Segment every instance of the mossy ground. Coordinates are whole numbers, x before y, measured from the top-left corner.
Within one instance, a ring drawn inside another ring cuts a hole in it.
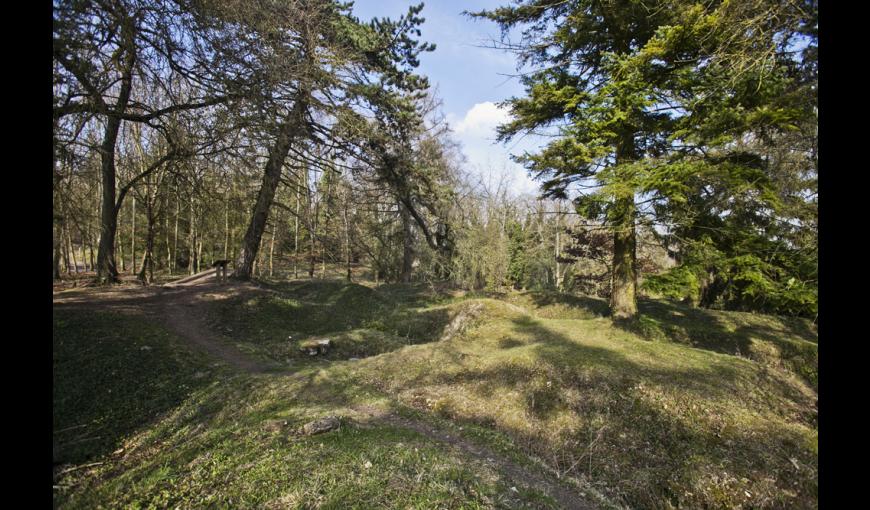
[[[149,317],[82,317],[72,310],[55,314],[55,431],[95,420],[104,426],[106,441],[94,450],[61,449],[62,470],[102,460],[105,464],[68,472],[56,480],[56,503],[65,507],[151,507],[398,508],[555,507],[555,502],[533,488],[518,486],[495,467],[413,431],[356,417],[360,405],[414,415],[488,446],[521,464],[540,467],[606,496],[612,505],[636,508],[817,508],[816,330],[809,323],[756,315],[691,309],[661,301],[642,301],[640,321],[615,325],[606,315],[606,304],[592,298],[541,293],[480,296],[451,294],[420,286],[383,286],[375,288],[337,282],[267,283],[265,292],[212,302],[209,316],[214,326],[256,355],[289,362],[298,371],[295,376],[234,374],[208,365]],[[328,413],[350,418],[340,431],[307,438],[292,437],[287,430]],[[323,361],[301,355],[296,342],[315,337],[332,338],[336,347]],[[442,340],[445,327],[473,302],[483,306],[464,333]],[[76,403],[111,388],[119,400],[93,399],[91,407],[79,409]],[[144,342],[153,365],[141,367]]]

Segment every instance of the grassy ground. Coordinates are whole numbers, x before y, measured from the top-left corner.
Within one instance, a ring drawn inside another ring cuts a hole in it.
[[[811,323],[757,315],[695,310],[661,301],[641,302],[642,320],[629,324],[612,324],[601,300],[543,293],[480,296],[443,294],[421,286],[382,286],[377,289],[326,281],[265,284],[264,292],[213,302],[209,315],[212,324],[253,355],[285,362],[298,369],[298,377],[233,375],[205,365],[147,317],[79,317],[73,312],[55,314],[55,431],[101,417],[107,440],[94,450],[61,449],[59,471],[101,460],[106,464],[79,469],[58,477],[55,502],[66,507],[181,507],[368,508],[545,508],[557,505],[540,492],[509,479],[503,471],[446,444],[432,442],[411,429],[369,420],[357,412],[361,406],[416,416],[490,448],[523,465],[538,466],[606,497],[612,505],[636,508],[817,508],[817,345]],[[288,430],[327,413],[346,417],[341,431],[305,438],[293,436]],[[325,361],[300,354],[297,343],[311,338],[331,338],[335,346]],[[91,408],[79,409],[76,404],[110,386],[120,400],[93,399]],[[156,363],[140,369],[144,342]],[[116,365],[114,378],[100,370]],[[463,331],[455,329],[459,317],[467,324]]]
[[[81,463],[99,458],[115,450],[125,436],[150,423],[155,415],[175,408],[193,392],[207,384],[217,369],[210,366],[177,342],[173,342],[169,334],[153,322],[141,317],[95,312],[84,313],[59,310],[54,312],[53,346],[54,369],[53,374],[54,460],[56,464]]]
[[[359,406],[394,412],[414,412],[396,407],[391,400],[366,388],[342,385],[314,363],[300,369],[295,377],[234,374],[229,369],[209,364],[147,316],[87,311],[57,310],[54,316],[54,352],[55,506],[65,508],[428,508],[557,508],[554,501],[540,491],[505,478],[498,468],[447,444],[436,443],[408,428],[375,421],[355,410]],[[330,413],[344,417],[341,430],[307,438],[291,433],[300,425]]]

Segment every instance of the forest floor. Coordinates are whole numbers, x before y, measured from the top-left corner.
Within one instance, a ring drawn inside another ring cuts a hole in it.
[[[552,293],[472,294],[444,291],[420,285],[366,286],[326,280],[218,284],[207,280],[181,288],[128,286],[66,290],[54,296],[54,418],[55,506],[61,507],[436,508],[817,507],[817,340],[814,326],[807,321],[749,314],[692,309],[664,301],[643,300],[641,321],[614,325],[600,299]],[[299,426],[327,415],[340,417],[340,429],[313,437],[294,433]],[[333,343],[328,355],[311,357],[299,350],[300,342],[326,338]]]

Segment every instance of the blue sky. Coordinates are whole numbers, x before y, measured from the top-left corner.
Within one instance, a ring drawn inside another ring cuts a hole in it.
[[[523,89],[517,79],[506,76],[516,73],[516,64],[513,55],[498,50],[480,47],[500,35],[496,23],[483,20],[475,20],[461,14],[463,10],[474,11],[493,8],[510,2],[506,0],[429,0],[420,15],[426,20],[421,28],[422,40],[436,44],[436,50],[422,55],[419,72],[429,77],[430,82],[443,102],[443,111],[454,132],[454,138],[462,144],[467,161],[466,169],[494,186],[501,175],[506,174],[515,193],[536,193],[538,186],[528,175],[526,170],[510,160],[509,154],[534,149],[530,141],[512,142],[506,145],[495,142],[495,126],[507,119],[507,113],[495,105],[512,96],[523,96]],[[407,11],[409,5],[420,3],[407,0],[355,0],[353,12],[361,19],[368,20],[375,16],[396,18]]]

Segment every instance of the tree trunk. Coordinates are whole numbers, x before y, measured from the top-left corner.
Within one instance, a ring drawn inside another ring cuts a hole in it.
[[[202,239],[201,234],[199,240],[198,238],[197,246],[196,269],[196,273],[199,273],[201,271],[202,259]]]
[[[189,205],[189,220],[188,243],[188,273],[191,275],[195,274],[196,241],[195,234],[195,226],[194,213],[193,200],[192,196]]]
[[[262,183],[247,231],[244,237],[242,247],[237,260],[234,276],[241,279],[251,279],[253,264],[257,257],[260,243],[265,229],[268,216],[280,178],[282,168],[292,143],[304,128],[304,113],[306,106],[304,100],[299,100],[294,106],[294,110],[281,128],[274,145],[271,150],[266,164]]]
[[[73,266],[75,270],[75,273],[79,274],[79,269],[76,258],[75,253],[75,248],[72,242],[71,235],[71,229],[67,227],[67,240],[69,248],[69,252],[71,253]]]
[[[123,237],[123,207],[118,212],[116,220],[117,224],[121,225],[121,227],[117,234],[118,237],[117,242],[119,253],[118,252],[121,268],[121,273],[126,272],[126,263],[123,248],[124,248]]]
[[[635,227],[636,209],[633,191],[616,198],[614,205],[614,247],[610,305],[612,317],[618,319],[626,319],[633,318],[637,313],[636,290],[637,283],[636,264],[636,231]],[[617,148],[617,164],[622,164],[634,159],[634,150],[633,135],[627,133]]]
[[[60,241],[62,246],[62,253],[63,261],[67,276],[72,274],[71,256],[69,248],[69,244],[67,240],[67,236],[66,232],[67,228],[66,226],[62,226],[61,235]]]
[[[269,259],[269,278],[273,277],[273,271],[274,249],[277,229],[280,224],[280,212],[276,217],[274,222],[270,244]]]
[[[229,234],[229,195],[225,199],[225,231],[224,248],[223,259],[226,260],[228,259]]]
[[[299,216],[300,194],[300,190],[297,182],[296,197],[295,217],[294,219],[295,223],[294,228],[294,279],[298,279],[298,260],[299,248],[298,244],[299,224]]]
[[[351,264],[351,255],[349,233],[348,204],[349,197],[345,197],[345,203],[343,209],[343,215],[345,235],[345,249],[346,271],[346,278],[348,282],[352,281]]]
[[[172,274],[172,257],[169,228],[168,227],[168,221],[169,199],[168,194],[164,194],[163,212],[164,210],[163,218],[164,222],[163,228],[165,236],[165,240],[167,253],[167,269],[170,275]]]
[[[122,121],[120,117],[108,114],[102,143],[100,148],[102,197],[101,206],[101,218],[100,241],[97,260],[97,280],[102,283],[114,283],[118,281],[118,274],[116,265],[114,244],[117,230],[117,222],[118,208],[115,203],[116,191],[116,181],[115,148]],[[128,44],[125,54],[123,70],[118,98],[114,108],[117,112],[126,110],[132,88],[132,74],[135,64],[136,56],[133,51],[132,36],[126,29],[122,29],[122,37]]]
[[[53,225],[53,280],[60,280],[61,276],[60,267],[62,255],[61,256],[62,250],[61,248],[63,231],[63,217],[55,211]]]
[[[412,275],[414,258],[413,237],[413,233],[410,214],[407,208],[399,201],[399,208],[403,232],[403,257],[400,280],[405,283],[410,283]]]
[[[63,259],[63,266],[65,269],[67,275],[70,275],[72,271],[68,246],[66,241],[65,232],[66,229],[64,225],[61,225],[60,237],[59,241],[61,246],[61,255]]]
[[[153,216],[153,209],[151,205],[147,203],[146,210],[148,223],[147,226],[145,252],[143,257],[140,271],[138,275],[138,279],[145,284],[153,283],[153,251],[155,232],[155,220]]]
[[[89,257],[90,267],[90,271],[95,271],[94,245],[93,240],[93,233],[91,227],[90,221],[88,221],[87,235],[88,243]]]
[[[322,226],[320,229],[323,234],[320,241],[321,249],[321,278],[326,279],[326,246],[325,239],[326,235],[329,231],[329,224],[331,212],[330,207],[331,202],[330,197],[332,175],[327,173],[331,171],[327,169],[324,173],[324,180],[326,180],[326,188],[321,200],[324,205],[324,221]]]
[[[305,178],[305,182],[307,198],[307,213],[309,236],[310,240],[309,247],[309,278],[314,279],[315,263],[315,240],[317,225],[318,210],[313,210],[312,202],[311,191],[308,185],[309,181],[307,170],[306,169]]]
[[[180,199],[178,191],[178,185],[176,182],[176,212],[175,216],[173,250],[171,263],[170,274],[177,269],[178,249],[179,215],[180,217]]]
[[[135,249],[136,247],[135,243],[136,237],[136,200],[135,195],[132,200],[131,229],[131,273],[136,274],[136,253]]]
[[[116,141],[121,122],[120,118],[109,115],[104,133],[104,139],[100,149],[101,161],[102,194],[101,209],[101,223],[100,242],[97,260],[97,279],[102,283],[114,283],[118,281],[118,273],[115,260],[114,245],[117,227],[117,216],[115,206],[116,183],[115,152]]]
[[[561,290],[562,286],[562,275],[560,269],[559,257],[561,250],[561,214],[560,207],[557,211],[556,233],[555,242],[555,250],[554,254],[555,268],[555,286],[557,290]]]
[[[252,270],[252,275],[259,277],[262,273],[261,268],[262,270],[262,265],[261,261],[262,255],[262,237],[260,243],[257,249],[258,256],[254,259]]]
[[[310,263],[309,270],[309,278],[313,279],[315,270],[315,242],[314,233],[310,231],[310,240],[309,259]]]

